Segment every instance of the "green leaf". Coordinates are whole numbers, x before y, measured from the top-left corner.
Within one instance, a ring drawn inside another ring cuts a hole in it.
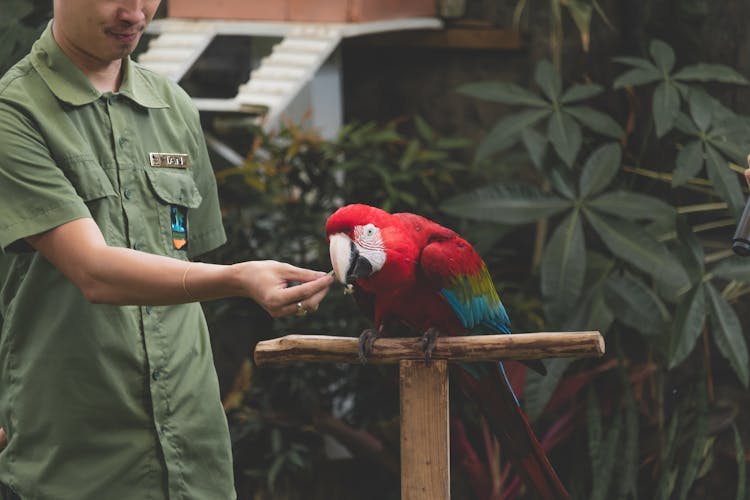
[[[719,262],[719,263],[710,270],[711,274],[720,278],[728,280],[734,280],[746,283],[750,283],[750,262],[745,258],[736,256],[732,256]]]
[[[543,161],[548,141],[547,137],[530,127],[526,127],[521,133],[522,140],[531,159],[535,166],[540,169],[543,165]]]
[[[587,206],[601,212],[616,216],[620,218],[632,221],[642,220],[663,221],[673,226],[676,213],[674,207],[659,199],[651,196],[624,190],[618,190],[603,194],[596,198],[587,202]]]
[[[675,187],[685,184],[689,179],[697,176],[703,166],[704,162],[703,144],[701,140],[689,143],[680,150],[676,159],[676,167],[674,170],[671,185]]]
[[[692,430],[692,447],[686,464],[683,471],[678,498],[681,500],[686,500],[698,474],[700,464],[705,458],[707,447],[710,444],[707,438],[707,429],[708,425],[705,404],[706,398],[704,385],[700,384],[699,389],[698,404],[696,421]]]
[[[736,422],[732,422],[732,428],[734,437],[735,455],[735,459],[738,467],[736,500],[745,500],[747,470],[745,454],[741,435],[737,427]]]
[[[561,80],[558,73],[550,62],[546,60],[542,60],[537,64],[535,72],[535,80],[546,96],[551,101],[556,101],[560,95],[562,86]]]
[[[708,176],[712,183],[714,188],[720,197],[728,203],[730,212],[736,217],[739,217],[743,210],[745,202],[741,187],[737,174],[729,168],[727,161],[722,158],[719,152],[709,145],[705,148],[707,162],[706,163]]]
[[[601,85],[595,84],[577,84],[572,86],[564,92],[559,101],[561,103],[565,104],[590,98],[601,94],[604,89]]]
[[[681,215],[676,218],[677,240],[679,244],[676,250],[676,255],[686,270],[691,284],[697,284],[704,280],[705,272],[705,266],[704,261],[705,255],[702,244],[688,223],[686,216]]]
[[[671,129],[679,112],[680,97],[675,87],[670,82],[662,82],[656,88],[653,95],[653,116],[655,123],[657,136],[661,137]]]
[[[637,68],[645,70],[650,71],[657,74],[659,73],[658,68],[652,63],[646,59],[634,57],[626,56],[613,57],[613,61],[628,65]]]
[[[463,194],[453,198],[441,205],[441,209],[447,213],[475,220],[491,221],[509,224],[525,224],[561,212],[572,205],[571,202],[560,197],[543,193],[535,187],[521,185],[495,185],[481,188],[469,193]]]
[[[617,413],[614,418],[611,427],[608,431],[604,440],[599,446],[596,459],[592,461],[593,483],[590,500],[605,500],[609,498],[608,493],[611,482],[618,453],[620,438],[622,432],[623,422],[622,413]]]
[[[420,149],[420,144],[417,139],[413,139],[408,142],[408,144],[401,159],[399,166],[401,170],[405,170],[409,168],[414,162],[419,153]]]
[[[549,171],[549,181],[555,190],[566,198],[572,201],[576,200],[576,192],[574,187],[568,178],[565,172],[563,172],[562,168],[554,168]]]
[[[744,387],[748,388],[750,372],[748,365],[748,354],[747,347],[740,322],[734,310],[724,298],[711,283],[705,283],[711,314],[711,327],[714,340],[722,356],[727,359]]]
[[[657,335],[663,333],[665,324],[669,317],[666,307],[655,293],[639,279],[628,272],[621,275],[612,275],[607,279],[605,288],[607,304],[616,317],[625,324],[647,335]]]
[[[582,141],[582,136],[580,126],[570,116],[559,111],[556,111],[549,117],[547,129],[548,136],[558,154],[568,166],[572,165],[580,148]]]
[[[523,404],[525,412],[532,421],[536,420],[542,414],[544,409],[559,383],[564,373],[573,360],[569,358],[554,358],[556,359],[545,360],[545,366],[547,370],[547,375],[541,375],[531,369],[527,373],[527,378],[523,398]]]
[[[620,484],[617,500],[625,500],[631,498],[637,498],[637,479],[639,464],[639,432],[638,411],[631,384],[628,374],[622,363],[620,363],[621,382],[625,393],[625,425],[624,448],[622,455],[619,478]]]
[[[715,106],[714,103],[705,92],[695,90],[690,92],[689,101],[689,108],[691,116],[698,129],[702,132],[707,131],[711,124]]]
[[[689,116],[679,111],[675,120],[674,125],[676,129],[685,134],[690,135],[700,136],[700,132],[695,124]]]
[[[420,116],[416,115],[414,119],[415,124],[417,132],[422,139],[428,142],[432,142],[435,138],[436,134],[426,121]]]
[[[662,41],[657,39],[653,39],[650,44],[649,50],[658,69],[667,75],[671,72],[674,66],[675,56],[673,49],[668,45]]]
[[[456,91],[467,96],[489,101],[512,105],[521,105],[537,107],[549,107],[550,103],[540,97],[536,94],[518,85],[508,82],[478,82],[461,85]]]
[[[701,284],[694,287],[677,303],[670,341],[669,354],[669,366],[670,370],[684,361],[691,353],[703,329],[706,319],[706,295]]]
[[[699,63],[699,64],[688,66],[675,73],[672,77],[677,80],[686,81],[693,81],[708,82],[713,81],[725,83],[746,85],[749,82],[742,75],[733,69],[724,65]]]
[[[588,107],[580,106],[568,106],[564,108],[564,112],[572,116],[580,122],[586,127],[592,131],[612,138],[619,139],[625,135],[624,129],[614,120],[608,115]]]
[[[546,246],[541,266],[541,288],[545,301],[548,301],[555,317],[561,317],[574,306],[581,294],[586,268],[585,242],[579,210],[573,210],[555,230]]]
[[[628,86],[638,86],[658,81],[663,79],[663,75],[655,68],[653,69],[645,69],[638,68],[629,70],[617,77],[613,83],[613,89],[619,89]]]
[[[590,2],[583,0],[569,0],[562,4],[566,5],[578,29],[584,51],[588,51],[590,35],[590,26],[593,8],[592,4]]]
[[[619,170],[622,157],[620,145],[616,143],[610,143],[602,146],[595,150],[588,158],[584,164],[579,182],[579,191],[582,198],[586,198],[592,195],[598,194],[610,184]]]
[[[747,153],[750,148],[750,143],[743,141],[740,143],[734,142],[730,135],[741,134],[746,135],[748,131],[742,130],[738,130],[734,131],[725,129],[720,125],[714,124],[707,141],[709,145],[717,149],[730,160],[739,165],[743,165],[746,163]]]
[[[656,278],[673,284],[677,286],[687,285],[688,279],[685,271],[667,250],[665,246],[654,239],[639,226],[628,221],[616,219],[605,215],[600,215],[588,209],[584,209],[588,219],[605,244],[613,254]]]
[[[581,330],[598,330],[603,333],[607,332],[614,320],[614,317],[603,297],[603,284],[597,283],[587,291],[584,298],[571,313],[568,318],[563,324],[563,328],[570,331]],[[597,254],[593,252],[589,251],[587,261],[587,268],[595,267]],[[604,269],[604,273],[609,272]]]
[[[666,431],[666,435],[661,450],[661,465],[662,473],[657,488],[656,498],[664,500],[670,499],[676,484],[677,472],[673,467],[674,457],[678,443],[678,431],[681,413],[674,412]]]
[[[508,148],[515,144],[519,139],[521,132],[549,114],[549,110],[527,110],[504,118],[498,121],[480,144],[477,153],[477,161],[483,161],[498,152]]]

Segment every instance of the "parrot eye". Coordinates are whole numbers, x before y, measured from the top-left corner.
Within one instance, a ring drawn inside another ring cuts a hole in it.
[[[364,235],[368,237],[372,237],[376,232],[376,228],[373,224],[369,224],[364,227]]]

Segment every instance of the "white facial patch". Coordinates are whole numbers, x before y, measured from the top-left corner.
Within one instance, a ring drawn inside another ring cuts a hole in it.
[[[373,269],[373,273],[379,271],[385,263],[386,259],[385,249],[380,229],[373,224],[369,224],[361,226],[354,226],[354,240],[360,254],[369,261]]]

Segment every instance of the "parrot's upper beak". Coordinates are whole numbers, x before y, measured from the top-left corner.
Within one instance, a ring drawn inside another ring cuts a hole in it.
[[[373,271],[371,263],[359,253],[357,246],[345,233],[338,233],[330,236],[329,241],[329,245],[330,257],[334,272],[337,280],[344,284],[354,283],[359,278],[369,276]]]

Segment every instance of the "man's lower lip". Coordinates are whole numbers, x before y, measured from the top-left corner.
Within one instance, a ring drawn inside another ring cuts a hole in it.
[[[128,34],[124,34],[110,33],[113,37],[119,41],[126,42],[130,42],[136,39],[136,38],[138,34],[136,33]]]

